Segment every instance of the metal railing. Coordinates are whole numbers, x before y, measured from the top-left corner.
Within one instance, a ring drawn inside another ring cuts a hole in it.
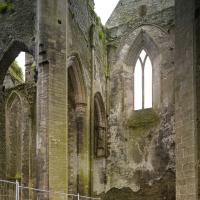
[[[5,180],[0,180],[0,200],[29,200],[44,199],[66,200],[66,199],[73,200],[100,200],[100,198],[84,196],[79,194],[70,194],[63,192],[58,192],[45,190],[33,188],[29,187],[21,186],[18,181],[14,182],[9,181]]]

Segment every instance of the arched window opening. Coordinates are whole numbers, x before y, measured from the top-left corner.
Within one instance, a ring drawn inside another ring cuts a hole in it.
[[[7,178],[12,179],[21,177],[21,153],[22,123],[23,119],[22,118],[22,106],[20,98],[16,93],[13,93],[10,98],[7,105],[6,110],[6,148],[7,150],[6,155],[6,159],[7,167],[6,174]]]
[[[94,153],[96,157],[102,157],[106,156],[106,131],[105,114],[105,110],[103,101],[100,93],[96,93],[94,100]]]
[[[145,50],[142,50],[139,56],[135,66],[134,75],[134,110],[139,110],[152,107],[152,64],[150,59],[148,55]]]
[[[33,56],[31,54],[23,52],[20,52],[18,55],[9,67],[5,76],[3,84],[6,89],[14,87],[17,85],[19,85],[25,82],[35,81],[36,64],[35,64]]]
[[[152,106],[152,65],[149,57],[147,57],[144,69],[144,108],[151,108]]]
[[[134,76],[134,95],[135,103],[134,101],[135,109],[135,110],[139,110],[142,109],[142,67],[140,61],[138,60],[136,64]]]
[[[84,75],[81,63],[78,55],[75,54],[69,57],[68,62],[67,74],[68,83],[67,87],[68,109],[68,162],[68,174],[70,178],[68,184],[68,191],[71,193],[78,193],[83,183],[82,177],[79,176],[80,170],[78,166],[82,165],[85,160],[80,159],[83,154],[84,149],[87,142],[85,132],[86,134],[85,128],[86,120],[86,110],[87,106],[86,102],[86,89]]]

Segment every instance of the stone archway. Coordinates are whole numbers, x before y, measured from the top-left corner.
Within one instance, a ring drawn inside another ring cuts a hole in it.
[[[100,92],[97,92],[94,97],[94,120],[94,130],[92,138],[92,159],[92,172],[91,176],[92,190],[92,194],[93,196],[97,196],[104,192],[105,191],[106,179],[106,166],[107,146],[106,123],[106,114],[103,99]]]
[[[21,168],[21,153],[22,137],[23,115],[22,111],[23,107],[21,99],[18,93],[14,92],[12,92],[12,93],[9,97],[6,104],[6,176],[8,179],[12,179],[14,180],[19,178],[21,182],[21,177],[22,173]]]
[[[20,52],[26,52],[32,54],[32,52],[30,52],[28,48],[23,42],[17,41],[12,41],[5,51],[5,54],[4,52],[3,57],[0,57],[0,72],[1,70],[0,77],[0,86],[2,85],[7,72],[9,67],[10,67],[11,63],[13,62]]]
[[[88,180],[87,182],[88,176],[87,167],[86,167],[88,162],[87,157],[87,153],[89,149],[88,144],[88,137],[89,133],[87,130],[87,109],[86,88],[85,84],[84,75],[78,55],[72,55],[68,61],[68,155],[69,183],[68,189],[69,193],[73,193],[88,194]]]
[[[7,77],[9,81],[10,80],[7,75],[11,73],[10,72],[11,64],[13,63],[20,52],[26,52],[26,54],[33,58],[32,54],[30,54],[30,51],[26,44],[20,41],[15,40],[10,42],[6,49],[4,50],[4,54],[0,56],[0,105],[0,117],[1,115],[0,122],[0,177],[3,178],[7,178],[3,175],[5,175],[6,165],[6,156],[5,151],[6,145],[5,140],[6,142],[6,126],[5,128],[6,120],[6,95],[6,91],[5,82],[8,83],[9,87],[7,88],[11,88],[14,87],[16,82],[14,80],[13,83],[15,84],[9,84],[7,81]],[[14,75],[15,73],[12,74],[15,80],[16,77]],[[19,81],[18,84],[19,84],[23,83]]]
[[[29,186],[31,175],[31,169],[30,162],[31,164],[32,142],[32,123],[30,105],[28,101],[24,95],[20,92],[13,90],[8,97],[6,101],[5,112],[6,124],[5,129],[6,141],[5,139],[6,147],[6,179],[13,181],[17,180],[21,182],[22,185]],[[21,191],[22,198],[29,198],[29,191]]]
[[[101,157],[105,157],[106,155],[106,118],[105,108],[103,100],[101,94],[98,92],[97,92],[94,97],[94,153],[97,158]]]

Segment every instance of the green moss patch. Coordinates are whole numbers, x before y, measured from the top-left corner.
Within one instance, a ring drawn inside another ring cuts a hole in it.
[[[133,128],[148,128],[157,125],[159,122],[159,117],[157,113],[152,109],[143,109],[145,110],[134,111],[129,118],[127,122],[128,127]]]
[[[106,39],[106,35],[104,31],[102,30],[100,31],[99,32],[99,39],[103,41],[107,40]]]
[[[5,13],[7,9],[7,3],[3,3],[5,2],[1,3],[0,4],[0,13]]]
[[[3,14],[7,12],[8,11],[13,11],[14,7],[13,2],[10,0],[8,0],[4,2],[0,2],[0,14]]]
[[[16,172],[16,173],[15,177],[7,177],[7,180],[15,182],[17,180],[20,182],[22,178],[21,173],[20,172]]]

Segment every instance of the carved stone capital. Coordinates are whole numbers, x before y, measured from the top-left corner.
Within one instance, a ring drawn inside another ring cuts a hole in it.
[[[87,107],[86,103],[76,103],[76,106],[75,111],[77,116],[81,116],[85,114],[86,112],[86,105]]]

